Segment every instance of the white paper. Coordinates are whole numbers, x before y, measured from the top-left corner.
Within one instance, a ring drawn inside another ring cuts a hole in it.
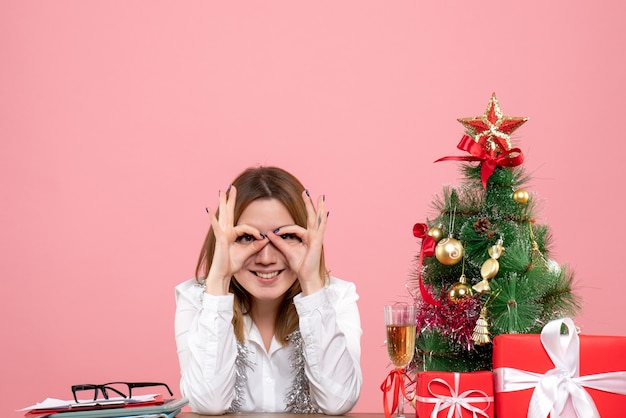
[[[38,409],[45,409],[68,408],[71,406],[75,406],[82,404],[80,403],[91,404],[96,403],[96,402],[105,404],[117,401],[124,401],[125,403],[146,402],[155,400],[157,394],[150,394],[146,395],[133,396],[132,398],[112,397],[108,399],[86,400],[80,400],[79,404],[78,404],[73,400],[64,400],[52,398],[47,398],[43,401],[31,406],[26,407],[18,410],[19,411]]]

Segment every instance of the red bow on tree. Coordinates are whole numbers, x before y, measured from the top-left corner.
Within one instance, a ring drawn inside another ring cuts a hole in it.
[[[422,298],[426,303],[437,306],[441,306],[440,302],[436,301],[426,288],[423,282],[421,273],[423,262],[423,257],[425,256],[432,257],[435,253],[436,242],[428,233],[428,226],[423,223],[416,223],[413,228],[413,235],[418,238],[422,239],[419,262],[417,273],[418,277],[419,287]]]
[[[445,161],[481,161],[481,177],[484,188],[486,188],[487,182],[497,166],[504,167],[514,167],[522,164],[524,160],[522,152],[519,148],[511,148],[499,154],[495,151],[487,152],[480,144],[476,142],[468,135],[464,135],[457,146],[458,149],[469,152],[472,156],[454,156],[442,157],[434,162]]]

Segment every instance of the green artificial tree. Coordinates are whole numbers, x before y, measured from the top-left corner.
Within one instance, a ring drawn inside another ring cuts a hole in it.
[[[469,154],[441,158],[437,161],[460,161],[463,180],[458,187],[446,186],[432,204],[434,216],[414,226],[414,235],[420,239],[420,250],[410,288],[416,299],[417,311],[417,331],[415,356],[409,368],[415,371],[448,371],[465,372],[492,369],[492,338],[500,334],[523,333],[540,333],[544,324],[551,320],[577,314],[581,304],[573,289],[573,273],[564,265],[560,265],[550,258],[551,235],[548,226],[536,223],[537,201],[524,187],[530,179],[523,171],[523,154],[519,148],[512,148],[510,134],[526,122],[527,118],[503,116],[494,93],[483,116],[458,120],[466,127],[466,133],[457,147]]]

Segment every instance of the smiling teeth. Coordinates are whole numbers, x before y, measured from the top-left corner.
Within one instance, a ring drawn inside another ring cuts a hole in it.
[[[278,275],[278,272],[266,273],[264,273],[256,272],[256,275],[261,278],[266,279],[270,279]]]

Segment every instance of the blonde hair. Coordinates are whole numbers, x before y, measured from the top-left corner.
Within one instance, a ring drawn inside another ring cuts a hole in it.
[[[231,183],[237,188],[237,197],[234,210],[234,219],[235,225],[244,210],[251,202],[260,199],[276,199],[285,206],[297,225],[307,228],[307,213],[305,205],[301,197],[304,187],[296,177],[283,169],[275,167],[255,167],[246,169]],[[294,296],[301,292],[300,282],[296,280],[292,286],[287,290],[279,307],[276,323],[276,340],[285,344],[289,334],[298,328],[298,314],[292,301]],[[254,302],[253,298],[237,281],[235,277],[231,277],[229,291],[234,294],[234,315],[232,321],[236,337],[240,342],[244,342],[244,325],[243,316],[250,312]],[[211,227],[205,239],[201,250],[196,268],[195,277],[198,282],[202,282],[210,269],[215,248],[215,236]],[[320,268],[320,276],[326,281],[328,276],[324,261],[324,254],[322,249]]]

